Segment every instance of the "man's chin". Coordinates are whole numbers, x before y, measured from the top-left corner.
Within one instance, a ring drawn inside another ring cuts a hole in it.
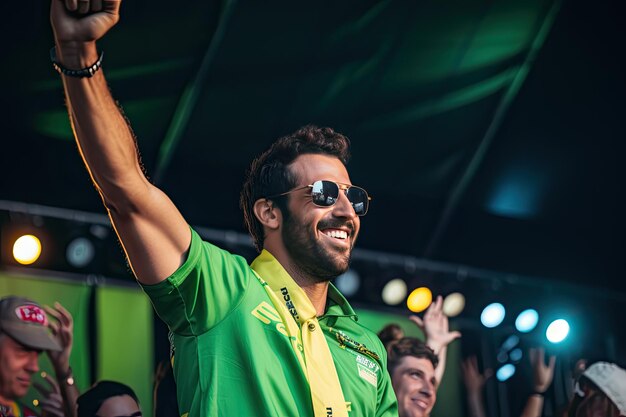
[[[28,392],[28,388],[24,389],[23,387],[19,387],[14,390],[14,397],[17,399],[24,397]]]

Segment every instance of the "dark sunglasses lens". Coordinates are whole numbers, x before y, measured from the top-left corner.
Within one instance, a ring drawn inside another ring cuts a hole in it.
[[[349,188],[347,192],[347,196],[353,207],[357,215],[363,215],[367,213],[369,202],[368,196],[367,192],[363,189],[355,186]]]
[[[311,194],[313,203],[319,206],[326,207],[333,206],[336,202],[339,194],[339,190],[338,185],[330,181],[314,181]]]

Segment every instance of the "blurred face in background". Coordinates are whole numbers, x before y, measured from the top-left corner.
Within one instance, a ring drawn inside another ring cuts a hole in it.
[[[436,384],[435,371],[432,362],[425,358],[418,358],[414,356],[405,356],[394,370],[392,376],[392,385],[398,401],[399,417],[425,417],[429,416],[436,401]]]
[[[38,360],[40,351],[24,346],[5,334],[0,334],[0,403],[4,401],[6,403],[13,401],[26,395],[32,383],[32,376],[39,371]]]

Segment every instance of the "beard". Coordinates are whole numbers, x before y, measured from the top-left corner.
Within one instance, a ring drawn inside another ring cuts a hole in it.
[[[283,241],[286,249],[294,264],[302,273],[311,278],[314,283],[329,281],[346,272],[350,264],[352,248],[345,252],[331,251],[315,238],[315,234],[304,225],[300,223],[289,213],[284,219],[282,234]],[[320,227],[327,227],[331,225],[320,222]],[[341,225],[346,224],[342,222]]]

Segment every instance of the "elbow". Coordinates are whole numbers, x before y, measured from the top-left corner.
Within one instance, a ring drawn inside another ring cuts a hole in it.
[[[129,215],[138,211],[141,206],[141,201],[149,191],[150,184],[146,181],[130,182],[97,181],[95,184],[105,207],[111,214],[124,215]]]

